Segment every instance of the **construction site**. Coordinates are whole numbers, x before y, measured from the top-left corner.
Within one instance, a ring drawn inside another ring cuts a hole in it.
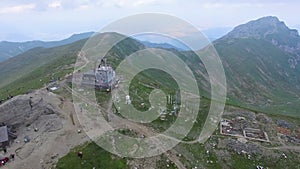
[[[247,127],[247,122],[243,122],[245,121],[245,118],[241,117],[238,117],[231,120],[227,119],[222,119],[220,123],[220,133],[224,135],[226,135],[238,137],[243,137],[247,139],[251,139],[253,140],[269,142],[269,139],[267,133],[258,128],[253,128]]]

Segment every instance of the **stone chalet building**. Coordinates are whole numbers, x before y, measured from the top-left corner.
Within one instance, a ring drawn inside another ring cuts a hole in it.
[[[85,72],[82,77],[82,85],[94,86],[97,89],[111,91],[109,90],[113,89],[114,85],[116,82],[116,77],[115,72],[111,66],[106,64],[106,59],[102,59],[97,69],[88,71],[89,72]]]

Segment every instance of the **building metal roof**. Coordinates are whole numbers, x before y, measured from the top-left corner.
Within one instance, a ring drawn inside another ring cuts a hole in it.
[[[8,135],[7,126],[4,126],[0,127],[0,143],[8,141]]]

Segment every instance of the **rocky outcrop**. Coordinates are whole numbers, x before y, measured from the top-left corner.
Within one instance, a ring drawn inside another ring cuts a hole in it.
[[[230,32],[225,36],[222,38],[249,38],[262,39],[266,39],[270,40],[273,44],[277,45],[283,41],[286,42],[284,38],[282,39],[270,38],[275,36],[269,36],[271,35],[284,35],[286,39],[287,38],[299,38],[299,35],[297,30],[293,29],[291,29],[285,25],[285,23],[281,21],[276,17],[272,16],[268,16],[240,25],[236,27]]]
[[[53,105],[48,102],[43,98],[43,94],[47,94],[45,93],[32,93],[34,94],[23,95],[15,97],[1,105],[0,106],[0,123],[4,123],[6,125],[12,126],[29,125],[31,124],[38,118],[42,115],[58,113],[59,111],[57,107]]]

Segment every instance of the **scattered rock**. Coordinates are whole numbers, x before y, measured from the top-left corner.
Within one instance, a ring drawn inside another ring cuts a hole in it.
[[[51,155],[51,159],[53,159],[57,158],[59,154],[56,153]]]
[[[278,126],[286,128],[291,129],[294,127],[293,124],[291,124],[284,120],[279,119],[279,120],[276,121],[276,123]]]
[[[247,144],[238,141],[236,140],[230,139],[226,139],[224,140],[223,140],[229,149],[236,152],[237,153],[241,154],[242,152],[246,152],[250,154],[260,154],[262,150],[261,150],[259,146],[251,143],[245,143]]]

